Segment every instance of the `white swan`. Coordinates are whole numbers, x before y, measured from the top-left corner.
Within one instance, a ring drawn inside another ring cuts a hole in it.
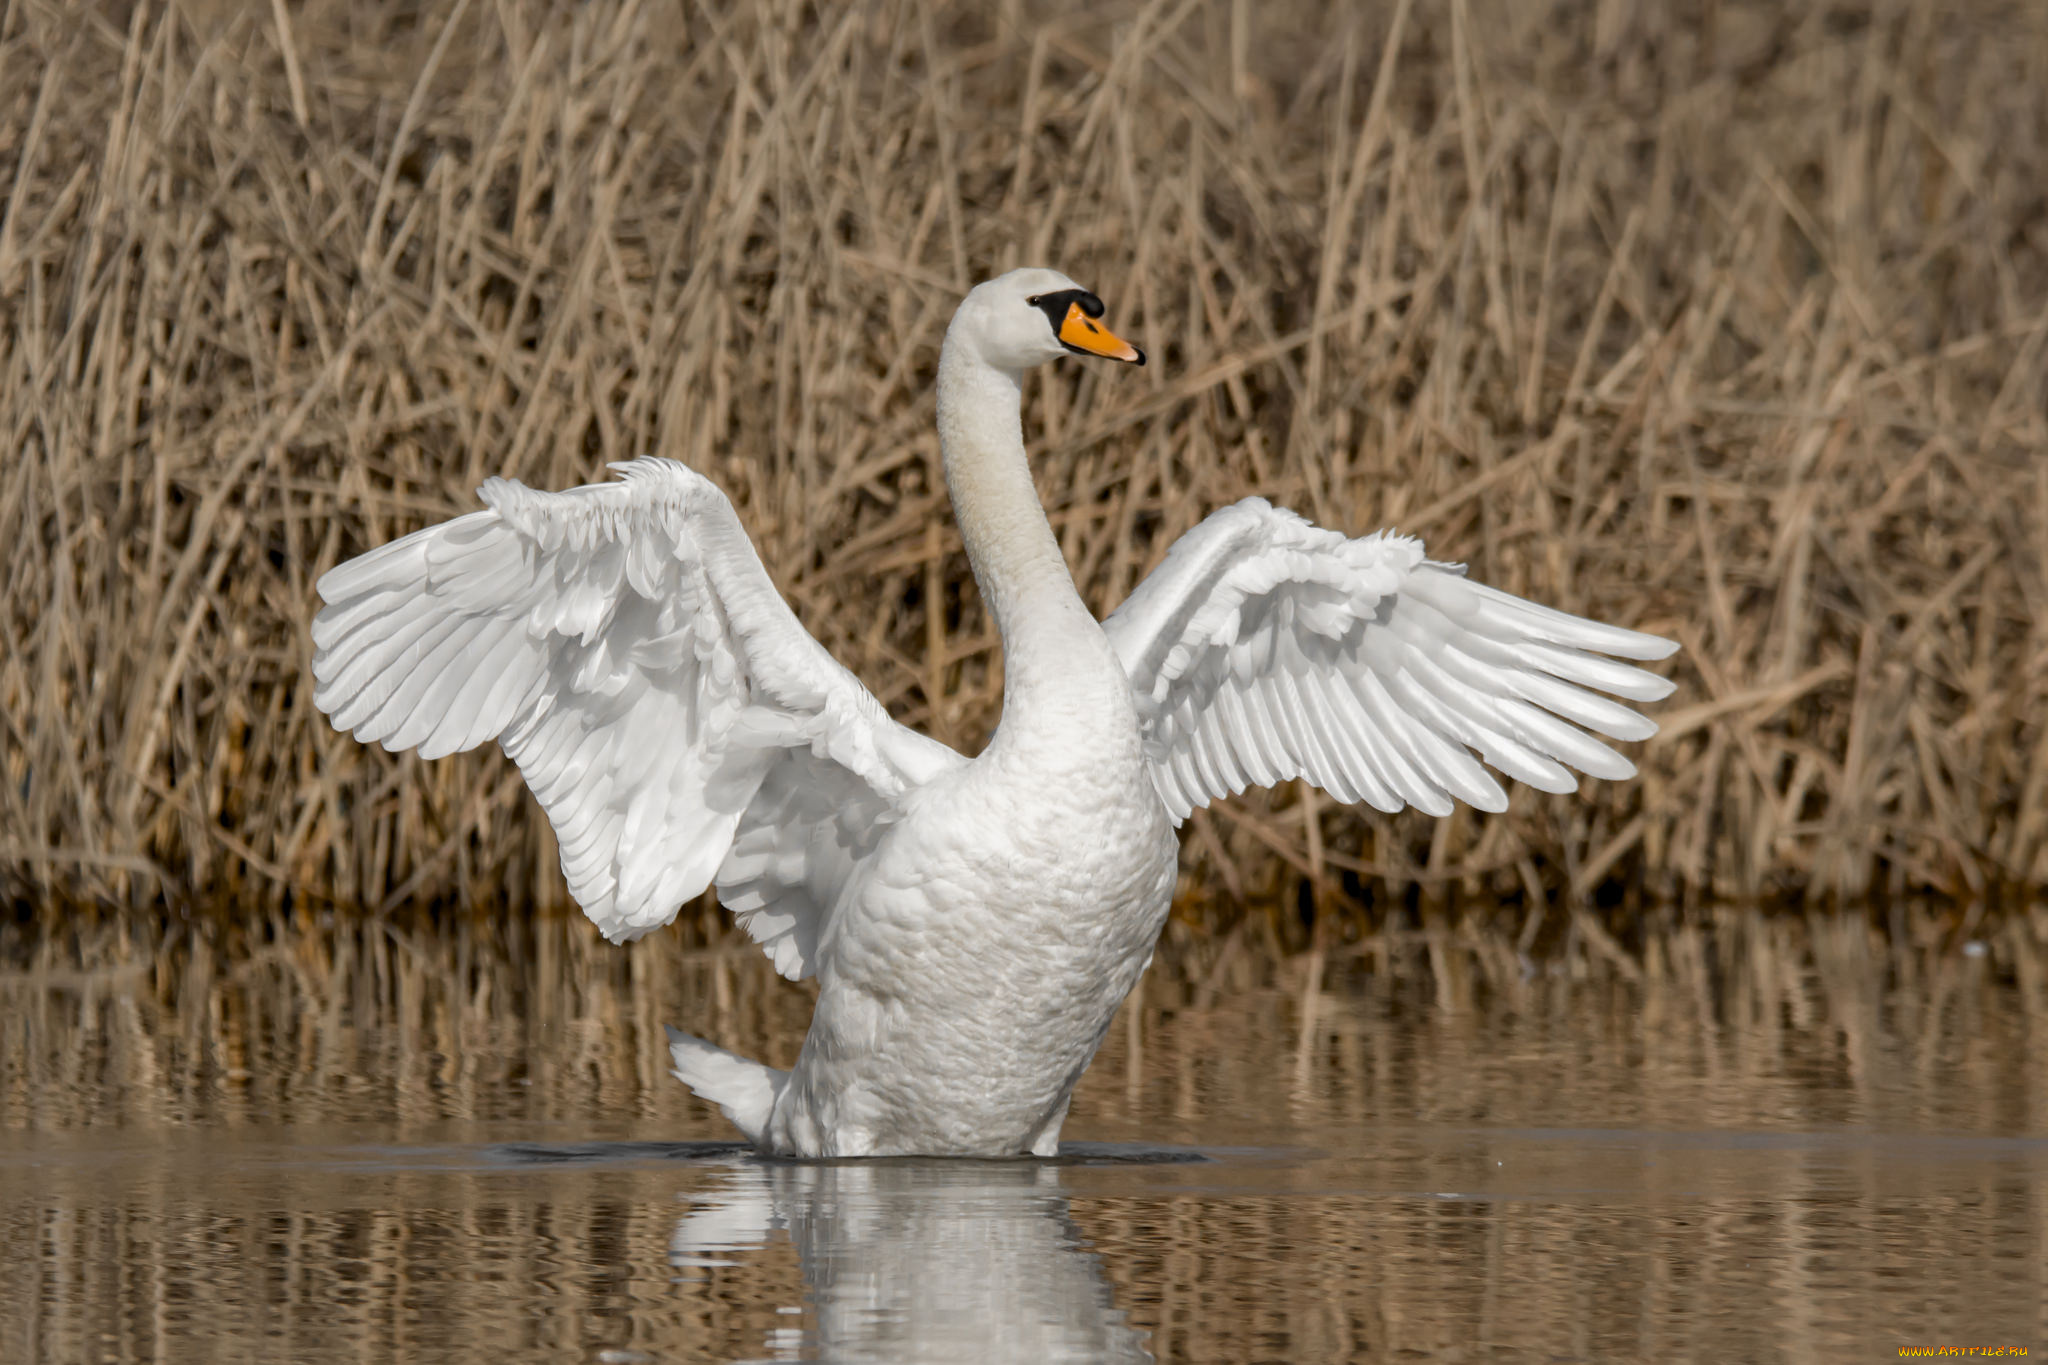
[[[609,939],[629,940],[666,923],[709,883],[786,977],[819,977],[815,1015],[794,1069],[780,1072],[672,1031],[675,1073],[767,1152],[801,1156],[1055,1153],[1069,1098],[1118,1006],[1149,961],[1176,876],[1176,826],[1193,808],[1245,788],[1301,776],[1342,800],[1447,814],[1454,798],[1497,812],[1506,796],[1466,747],[1506,774],[1549,792],[1575,790],[1563,763],[1600,778],[1630,777],[1632,764],[1567,721],[1628,741],[1652,735],[1654,724],[1587,687],[1646,702],[1669,693],[1666,680],[1588,652],[1656,660],[1672,642],[1570,616],[1478,585],[1395,534],[1346,539],[1252,497],[1202,521],[1105,623],[1084,607],[1036,496],[1020,429],[1022,373],[1071,352],[1144,362],[1101,324],[1102,302],[1057,272],[1025,268],[977,286],[954,314],[939,360],[937,414],[946,479],[969,558],[1005,649],[1004,712],[991,742],[974,760],[900,725],[805,632],[779,596],[721,491],[679,463],[647,458],[616,466],[622,481],[546,494],[497,478],[479,490],[487,509],[420,531],[337,567],[319,581],[314,701],[341,730],[431,757],[498,740],[553,821],[570,891]]]

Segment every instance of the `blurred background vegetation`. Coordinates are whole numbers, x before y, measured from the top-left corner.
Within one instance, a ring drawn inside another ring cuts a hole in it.
[[[321,908],[463,903],[496,914],[566,907],[546,821],[496,749],[424,765],[334,735],[308,704],[314,578],[344,557],[469,508],[487,474],[561,488],[643,452],[680,457],[728,488],[799,617],[905,721],[972,750],[995,722],[1001,664],[938,482],[929,388],[945,320],[972,282],[1018,263],[1054,264],[1095,289],[1156,362],[1139,373],[1061,366],[1034,381],[1026,416],[1042,493],[1086,597],[1104,612],[1204,513],[1254,491],[1353,535],[1393,523],[1497,586],[1684,642],[1639,779],[1560,798],[1518,789],[1505,816],[1383,817],[1289,787],[1200,813],[1188,829],[1178,921],[1198,936],[1269,904],[1268,943],[1299,941],[1302,903],[1362,930],[1399,908],[1488,907],[1521,950],[1558,931],[1593,939],[1636,906],[1948,897],[1970,914],[2048,879],[2048,8],[2032,3],[1517,0],[776,3],[667,0],[81,4],[13,0],[0,15],[0,887],[16,906]],[[685,910],[683,940],[723,932],[710,904]]]

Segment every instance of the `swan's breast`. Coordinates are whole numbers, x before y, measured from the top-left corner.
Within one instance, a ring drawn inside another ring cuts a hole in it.
[[[908,992],[923,999],[946,997],[966,1008],[995,994],[1036,1017],[1069,1009],[1110,989],[1120,999],[1151,947],[1173,885],[1178,849],[1173,829],[1132,744],[1132,761],[1088,761],[1081,746],[1064,755],[996,752],[927,789],[877,851],[870,877],[849,906],[835,953],[842,970],[880,982],[915,982]]]

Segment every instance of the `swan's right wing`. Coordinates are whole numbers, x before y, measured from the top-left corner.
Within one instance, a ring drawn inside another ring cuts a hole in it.
[[[317,585],[327,605],[314,622],[316,705],[357,738],[434,757],[496,739],[520,768],[556,830],[570,892],[609,939],[633,939],[663,924],[710,883],[786,976],[810,975],[837,894],[913,788],[963,759],[951,750],[894,722],[867,690],[804,631],[775,589],[724,494],[674,461],[643,459],[616,466],[623,479],[551,494],[493,478],[479,492],[488,509],[415,533],[333,569]]]
[[[1673,689],[1668,679],[1599,656],[1659,660],[1678,648],[1672,641],[1559,612],[1468,580],[1461,567],[1428,561],[1418,540],[1384,533],[1349,540],[1253,497],[1211,515],[1176,542],[1165,559],[1103,624],[1136,693],[1142,737],[1160,795],[1175,818],[1246,788],[1301,777],[1339,798],[1394,813],[1409,804],[1434,815],[1450,814],[1454,797],[1486,811],[1506,809],[1506,795],[1471,754],[1541,791],[1568,792],[1577,785],[1566,766],[1610,780],[1634,775],[1634,765],[1577,726],[1623,740],[1647,739],[1657,726],[1599,692],[1637,701],[1656,701]]]

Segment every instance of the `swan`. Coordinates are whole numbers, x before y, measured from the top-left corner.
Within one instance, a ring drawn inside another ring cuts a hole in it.
[[[1070,354],[1143,365],[1144,353],[1107,329],[1102,300],[1059,272],[1027,267],[980,284],[965,296],[946,331],[937,374],[937,420],[945,478],[970,563],[1000,637],[1005,669],[1000,725],[973,759],[902,725],[796,621],[720,489],[678,462],[646,457],[614,465],[618,480],[550,494],[494,477],[478,490],[485,509],[424,529],[335,567],[317,582],[313,700],[336,728],[430,758],[498,741],[553,823],[569,891],[608,939],[620,943],[656,930],[709,885],[786,978],[818,978],[814,1017],[793,1068],[778,1071],[671,1029],[673,1072],[767,1154],[798,1157],[1055,1155],[1072,1091],[1152,953],[1176,879],[1178,826],[1194,809],[1246,788],[1302,778],[1343,801],[1448,815],[1454,800],[1500,812],[1507,796],[1478,760],[1541,791],[1575,791],[1567,766],[1603,779],[1632,777],[1632,763],[1585,731],[1639,741],[1656,725],[1606,695],[1653,702],[1672,684],[1618,659],[1660,660],[1674,642],[1559,612],[1475,583],[1398,533],[1348,538],[1252,497],[1215,512],[1183,536],[1115,612],[1099,623],[1080,598],[1034,488],[1020,424],[1024,372]]]

